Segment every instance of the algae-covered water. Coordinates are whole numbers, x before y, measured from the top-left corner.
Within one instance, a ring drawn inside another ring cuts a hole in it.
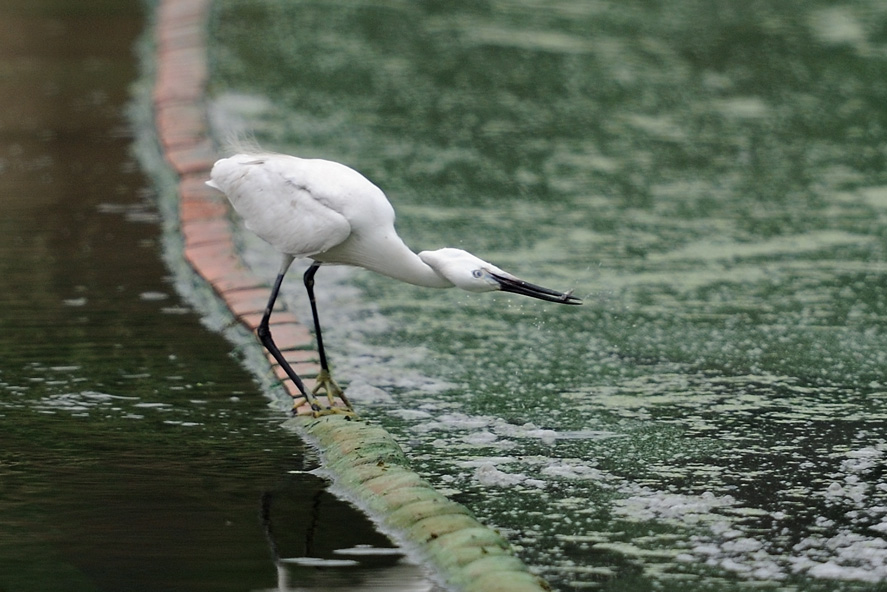
[[[511,296],[422,290],[363,272],[321,271],[318,277],[328,347],[339,382],[348,383],[360,413],[395,433],[420,471],[518,544],[521,557],[558,590],[882,589],[887,578],[887,382],[885,378],[887,245],[887,7],[876,1],[740,3],[675,0],[667,2],[312,2],[272,0],[219,0],[212,23],[212,108],[217,136],[246,132],[269,149],[347,162],[385,189],[397,209],[399,233],[416,249],[462,247],[532,282],[577,292],[585,306],[565,308]],[[258,240],[243,236],[248,259],[270,279],[277,260]],[[296,310],[307,310],[295,272],[286,291]]]

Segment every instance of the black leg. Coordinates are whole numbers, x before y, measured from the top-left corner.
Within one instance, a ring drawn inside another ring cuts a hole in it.
[[[329,372],[329,368],[323,344],[321,330],[314,292],[314,276],[322,263],[314,262],[305,272],[303,278],[311,308],[319,357],[320,361],[321,369]]]
[[[309,403],[314,411],[321,411],[314,396],[309,394],[301,378],[297,375],[273,341],[269,326],[270,317],[287,269],[293,258],[285,257],[283,264],[272,289],[271,294],[262,319],[257,330],[257,334],[262,344],[271,354]]]
[[[314,261],[304,274],[303,279],[304,283],[310,302],[321,369],[321,374],[318,378],[320,384],[328,383],[324,386],[329,397],[330,394],[340,397],[350,411],[351,406],[343,391],[335,384],[330,375],[328,362],[323,344],[321,328],[316,303],[314,292],[314,277],[321,264],[320,262]]]

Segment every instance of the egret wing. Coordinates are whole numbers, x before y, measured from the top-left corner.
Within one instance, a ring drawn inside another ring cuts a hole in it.
[[[245,226],[281,252],[298,257],[309,256],[324,252],[346,240],[351,232],[351,226],[344,215],[317,200],[311,186],[280,170],[279,164],[270,159],[255,157],[251,159],[233,157],[217,163],[212,174],[212,182],[224,192],[239,215],[243,218]]]

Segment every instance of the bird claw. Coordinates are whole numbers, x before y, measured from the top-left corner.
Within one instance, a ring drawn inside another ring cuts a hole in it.
[[[291,412],[293,416],[315,416],[322,411],[321,407],[314,400],[302,394],[292,396],[293,402]],[[309,409],[302,409],[307,406]]]
[[[331,406],[336,406],[336,398],[341,399],[350,409],[350,406],[344,396],[344,392],[333,379],[327,369],[321,371],[315,379],[316,384],[311,393],[312,397],[316,399],[321,392],[325,394]]]
[[[332,378],[327,370],[322,370],[315,379],[316,385],[312,390],[309,397],[299,396],[294,400],[293,413],[297,415],[310,415],[314,417],[319,417],[327,415],[345,415],[352,418],[356,416],[343,391]],[[317,399],[320,394],[325,395],[329,403],[327,407],[322,407]],[[306,402],[310,404],[311,410],[300,412],[296,411]],[[343,407],[337,399],[344,403]]]

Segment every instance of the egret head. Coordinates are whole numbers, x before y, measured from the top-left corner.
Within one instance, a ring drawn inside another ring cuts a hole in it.
[[[452,248],[443,248],[433,251],[423,251],[418,254],[421,260],[443,277],[457,287],[470,292],[484,292],[498,290],[520,294],[547,301],[568,304],[581,304],[581,299],[573,296],[571,292],[562,293],[523,281],[495,266],[463,250]]]

